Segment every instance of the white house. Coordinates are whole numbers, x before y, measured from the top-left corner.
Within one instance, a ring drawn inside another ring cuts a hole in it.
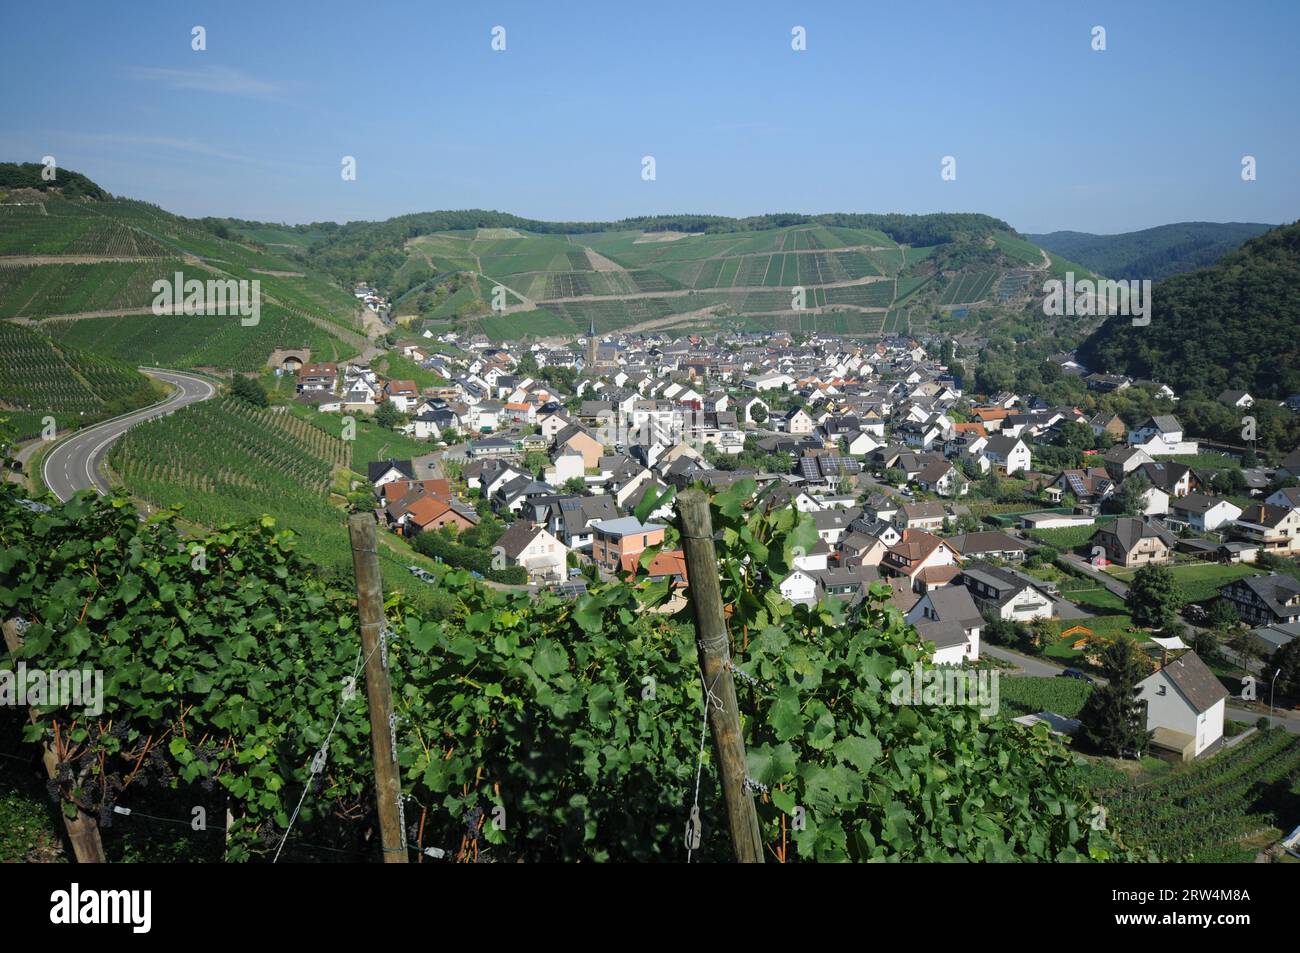
[[[797,569],[791,573],[780,583],[779,588],[782,596],[792,603],[809,605],[816,602],[817,580],[807,572]]]
[[[1032,456],[1028,446],[1019,438],[999,434],[990,437],[982,452],[984,457],[992,464],[1002,468],[1009,477],[1017,472],[1029,470],[1032,462]]]
[[[958,665],[964,660],[977,661],[979,657],[979,637],[983,622],[980,612],[967,590],[959,586],[943,586],[923,593],[918,601],[905,615],[906,621],[913,624],[921,638],[935,644],[934,665]]]
[[[1129,431],[1128,443],[1131,448],[1139,448],[1152,457],[1160,456],[1197,454],[1199,447],[1197,441],[1185,441],[1182,425],[1171,415],[1158,415],[1149,418],[1140,426]]]
[[[518,520],[499,538],[493,549],[494,554],[502,554],[509,566],[521,566],[526,569],[530,582],[538,583],[564,580],[568,549],[545,528],[534,527],[526,520]]]
[[[1222,737],[1227,691],[1216,676],[1194,652],[1189,651],[1139,683],[1140,698],[1147,704],[1147,729],[1156,732],[1153,742],[1163,747],[1181,751],[1185,761],[1197,757]]]
[[[1028,622],[1039,618],[1050,619],[1055,613],[1053,600],[1039,587],[1013,573],[987,563],[981,562],[962,567],[962,582],[982,612],[989,613],[1001,620],[1012,622]]]
[[[1185,523],[1193,530],[1199,532],[1210,532],[1236,520],[1242,515],[1242,509],[1226,499],[1204,495],[1199,493],[1191,493],[1169,504],[1169,516],[1165,522],[1175,521]]]

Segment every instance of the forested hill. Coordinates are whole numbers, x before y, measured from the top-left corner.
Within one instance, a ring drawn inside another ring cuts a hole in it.
[[[1210,267],[1166,279],[1155,285],[1149,326],[1133,327],[1131,317],[1110,317],[1077,351],[1080,361],[1095,371],[1122,373],[1165,381],[1184,393],[1198,391],[1211,398],[1225,388],[1244,389],[1257,397],[1281,398],[1300,392],[1300,223],[1283,226],[1251,240]]]
[[[67,198],[109,199],[111,195],[84,175],[70,170],[54,168],[54,179],[48,180],[41,175],[47,167],[39,163],[0,163],[0,195],[8,190],[29,189],[44,192],[55,191]]]
[[[1107,235],[1068,231],[1024,236],[1029,240],[1053,253],[1084,265],[1097,273],[1116,279],[1149,279],[1154,281],[1210,265],[1248,240],[1266,232],[1275,226],[1256,223],[1185,222],[1131,232]]]

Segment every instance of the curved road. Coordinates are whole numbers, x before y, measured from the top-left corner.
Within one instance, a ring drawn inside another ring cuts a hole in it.
[[[100,473],[100,467],[110,444],[134,425],[170,413],[187,405],[209,399],[216,394],[215,386],[203,378],[181,372],[141,367],[142,373],[173,385],[176,389],[168,398],[151,406],[85,429],[59,443],[46,454],[41,475],[47,487],[61,500],[65,501],[78,491],[91,488],[102,494],[109,490],[107,482]]]

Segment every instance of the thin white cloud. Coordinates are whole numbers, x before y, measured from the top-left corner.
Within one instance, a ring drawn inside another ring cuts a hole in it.
[[[277,83],[257,78],[239,70],[223,67],[209,67],[197,69],[176,69],[136,67],[131,70],[132,77],[140,81],[157,83],[170,88],[196,90],[221,94],[267,99],[278,98],[286,92],[285,87]]]

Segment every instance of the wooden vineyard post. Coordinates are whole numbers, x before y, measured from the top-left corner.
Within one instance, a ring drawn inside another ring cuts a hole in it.
[[[677,509],[687,566],[688,592],[693,611],[701,675],[705,686],[709,686],[715,702],[711,704],[706,694],[708,719],[717,759],[731,837],[737,861],[743,863],[764,863],[763,849],[756,809],[752,797],[746,790],[746,757],[733,678],[730,667],[729,644],[720,588],[708,497],[701,490],[691,489],[677,496]]]
[[[355,572],[363,656],[365,660],[366,688],[371,729],[372,752],[384,863],[408,863],[408,854],[403,823],[402,798],[395,742],[392,733],[392,700],[387,664],[387,653],[381,645],[385,625],[375,517],[369,513],[357,513],[349,517],[349,531]]]
[[[101,837],[97,821],[79,807],[75,816],[69,817],[60,806],[60,813],[63,818],[67,834],[78,863],[105,863]],[[15,653],[22,647],[23,640],[17,619],[4,620],[1,626],[5,644],[11,653]],[[58,756],[48,740],[42,742],[44,764],[49,778],[56,781],[58,777]],[[35,714],[29,711],[29,716],[33,724],[39,724]]]

